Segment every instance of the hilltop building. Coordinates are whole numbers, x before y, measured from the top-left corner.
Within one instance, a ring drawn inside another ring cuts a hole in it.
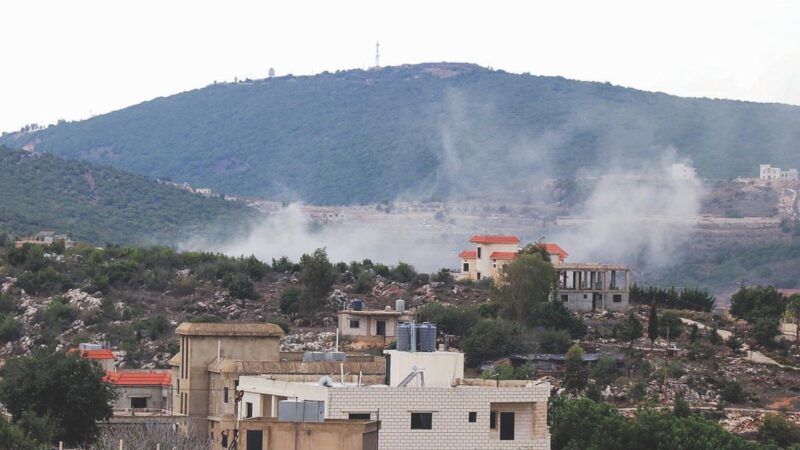
[[[354,381],[360,378],[362,382],[375,383],[385,379],[385,358],[368,355],[347,355],[343,353],[301,352],[280,352],[280,339],[284,334],[278,325],[262,323],[183,323],[175,330],[180,339],[180,351],[169,361],[172,368],[172,407],[173,413],[187,416],[193,420],[196,434],[209,438],[213,449],[225,449],[239,436],[236,432],[238,393],[241,376],[250,375],[264,375],[274,379],[301,383],[318,380],[323,376],[338,374],[346,381]],[[280,446],[268,448],[287,448]]]
[[[360,344],[367,345],[385,345],[395,340],[398,323],[411,321],[415,315],[403,309],[405,304],[403,300],[397,300],[395,309],[379,310],[364,310],[362,300],[353,300],[348,308],[337,312],[338,326],[339,333]]]
[[[513,260],[519,250],[520,239],[515,236],[503,235],[474,235],[469,242],[475,244],[474,250],[465,250],[460,253],[462,273],[466,274],[469,279],[476,281],[486,278],[496,279],[504,265]],[[563,262],[568,255],[558,244],[546,243],[545,246],[554,264]]]
[[[53,231],[40,231],[40,232],[32,236],[23,237],[15,241],[15,247],[20,248],[25,244],[45,246],[60,242],[64,243],[65,248],[70,248],[74,247],[75,243],[68,234],[60,234]]]
[[[239,418],[257,418],[261,421],[324,423],[333,420],[380,420],[378,435],[379,446],[383,449],[462,449],[466,448],[499,449],[521,448],[546,450],[550,448],[550,437],[546,419],[550,387],[547,382],[463,379],[463,354],[452,352],[407,352],[388,349],[385,353],[391,370],[386,384],[340,383],[324,378],[315,383],[284,382],[267,376],[247,376],[241,378],[240,387],[244,391],[243,406],[239,411]],[[247,442],[253,437],[260,443],[267,430],[248,430]],[[278,409],[274,407],[274,397],[287,398],[278,402]],[[301,417],[298,410],[305,412]]]
[[[148,411],[155,412],[166,412],[171,410],[172,390],[171,375],[169,371],[145,370],[127,370],[115,372],[107,372],[105,381],[114,384],[119,395],[114,405],[114,414],[118,415]]]
[[[629,308],[630,270],[626,266],[614,264],[586,263],[567,263],[568,252],[555,243],[543,243],[558,276],[558,291],[554,300],[563,301],[571,310],[578,311],[607,310],[616,311],[625,311]],[[469,240],[476,245],[475,250],[462,251],[460,255],[463,273],[470,279],[477,281],[487,277],[497,279],[504,265],[515,259],[519,249],[520,240],[515,236],[487,235],[476,235]]]
[[[778,167],[773,167],[768,164],[762,164],[759,166],[760,178],[762,180],[793,181],[800,179],[800,172],[796,168],[784,170]]]

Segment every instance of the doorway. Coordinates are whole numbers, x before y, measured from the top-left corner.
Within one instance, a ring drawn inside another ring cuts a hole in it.
[[[500,440],[514,440],[515,430],[515,412],[500,412]]]
[[[263,446],[263,430],[247,430],[246,438],[247,440],[246,450],[262,450]]]

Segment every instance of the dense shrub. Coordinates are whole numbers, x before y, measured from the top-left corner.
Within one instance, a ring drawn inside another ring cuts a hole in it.
[[[482,362],[494,358],[522,351],[526,348],[522,341],[522,329],[518,324],[500,319],[481,319],[470,331],[468,335],[463,341],[462,347],[466,354],[467,362],[470,366],[476,366]]]

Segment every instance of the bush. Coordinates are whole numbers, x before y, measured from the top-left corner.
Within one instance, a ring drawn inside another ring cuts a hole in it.
[[[282,329],[285,334],[289,334],[290,328],[290,327],[289,323],[285,320],[279,317],[269,317],[265,319],[265,323],[269,323],[277,325]]]
[[[281,313],[292,316],[299,313],[300,302],[300,298],[302,294],[302,290],[295,286],[288,286],[280,293],[279,306]]]
[[[173,280],[171,287],[172,292],[177,295],[184,296],[192,295],[195,291],[197,286],[197,282],[194,277],[190,276],[184,277],[178,277]]]
[[[0,342],[7,342],[15,340],[22,336],[22,324],[14,317],[9,314],[5,315],[0,314]]]
[[[257,291],[256,292],[255,286],[248,276],[244,274],[236,272],[237,273],[229,273],[224,276],[222,286],[227,289],[233,297],[244,300],[247,299],[255,300],[261,297]]]
[[[777,445],[783,447],[787,447],[800,441],[800,434],[797,427],[783,416],[778,414],[766,414],[763,419],[757,433],[757,438],[761,443]]]
[[[472,329],[464,340],[462,345],[469,365],[474,367],[483,362],[490,359],[523,351],[524,347],[521,342],[522,330],[517,324],[500,319],[481,319]]]
[[[73,286],[68,276],[55,270],[52,266],[36,272],[24,272],[18,278],[17,285],[31,295],[46,296],[63,293]]]
[[[596,381],[597,386],[603,388],[613,383],[618,378],[618,372],[616,368],[616,362],[611,356],[603,355],[592,365],[590,373],[592,378]]]
[[[456,307],[446,306],[438,302],[432,302],[425,305],[419,309],[418,313],[420,321],[433,323],[437,325],[437,331],[443,334],[449,334],[459,336],[466,336],[470,330],[478,321],[480,318],[477,308],[471,307],[462,308]]]
[[[371,291],[375,283],[375,278],[373,274],[367,271],[361,271],[356,277],[356,281],[354,285],[354,292],[361,294]]]
[[[757,344],[764,347],[773,347],[775,344],[775,337],[780,334],[779,321],[777,318],[769,317],[763,317],[756,319],[756,320],[752,328],[752,336]]]
[[[552,330],[544,329],[537,333],[538,348],[541,353],[550,353],[561,354],[566,352],[572,344],[571,336],[569,334],[566,330]]]
[[[438,272],[431,275],[431,281],[442,283],[446,286],[452,286],[454,283],[454,278],[451,273],[449,269],[443,268]]]
[[[729,381],[724,384],[723,385],[720,391],[720,396],[725,402],[734,403],[740,403],[744,402],[746,398],[746,394],[742,385],[742,384],[737,381],[733,380],[734,381]]]
[[[409,282],[414,279],[417,275],[417,273],[412,265],[401,261],[397,265],[393,267],[389,275],[391,279],[398,282],[405,283]]]
[[[581,318],[575,315],[561,302],[548,301],[536,305],[530,319],[530,324],[535,327],[541,327],[554,330],[566,330],[573,339],[579,339],[586,335],[586,324]]]

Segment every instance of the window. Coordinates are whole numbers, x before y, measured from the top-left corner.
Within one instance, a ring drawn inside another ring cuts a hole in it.
[[[253,404],[250,402],[246,402],[246,418],[252,418],[253,416]]]
[[[481,259],[481,253],[482,255],[481,248],[482,247],[477,247],[477,251],[476,253],[477,259]]]
[[[369,413],[349,413],[348,415],[348,419],[353,420],[370,420],[371,418],[371,414]]]
[[[223,448],[227,448],[228,446],[228,434],[227,432],[223,432],[221,436],[221,445]]]
[[[224,387],[223,390],[223,401],[224,403],[228,403],[229,399],[229,389],[228,387]]]
[[[131,403],[131,408],[133,408],[142,409],[147,408],[147,400],[149,400],[145,397],[131,397],[130,401]]]
[[[428,412],[428,413],[417,412],[419,413],[411,413],[411,429],[419,429],[428,430],[432,429],[432,413]]]
[[[496,429],[497,427],[497,421],[496,412],[492,411],[491,413],[490,411],[490,429]]]
[[[618,294],[614,294],[613,297],[613,302],[616,303],[621,303],[622,301],[622,295]]]
[[[494,262],[493,261],[492,267],[496,269],[497,268],[497,264]]]
[[[357,319],[351,319],[349,322],[349,327],[352,328],[356,328],[356,329],[360,327],[360,321]]]
[[[471,423],[475,423],[477,420],[477,412],[469,412],[468,417],[468,421]]]
[[[569,299],[568,295],[564,294],[562,294],[561,297],[561,301],[565,303],[567,303]]]
[[[481,273],[479,272],[477,272],[476,275],[477,280],[481,280]]]
[[[467,262],[463,263],[462,270],[464,272],[469,272],[470,268],[469,263],[465,263]]]

